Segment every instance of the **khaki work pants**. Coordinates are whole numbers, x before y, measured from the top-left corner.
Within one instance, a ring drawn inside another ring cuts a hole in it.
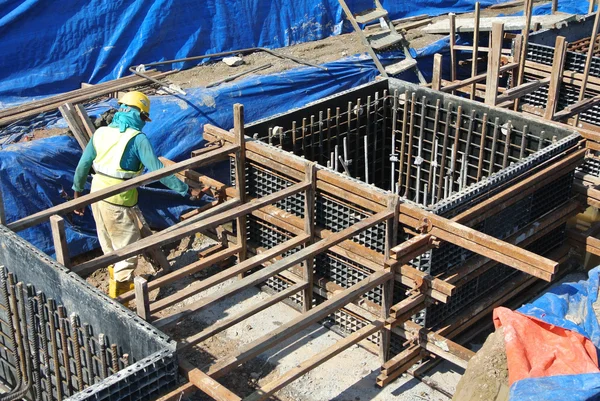
[[[106,254],[122,248],[139,240],[141,236],[139,229],[136,223],[135,213],[133,209],[138,207],[127,207],[115,205],[102,201],[100,201],[92,204],[92,211],[96,224],[98,237],[103,253]],[[118,262],[114,264],[114,277],[117,282],[133,281],[133,273],[137,265],[137,255]]]

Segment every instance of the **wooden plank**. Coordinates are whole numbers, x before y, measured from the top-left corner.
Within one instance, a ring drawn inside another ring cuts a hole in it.
[[[380,313],[380,317],[382,321],[386,321],[389,316],[389,312],[393,302],[393,295],[395,284],[395,280],[396,272],[390,264],[392,260],[390,257],[390,250],[398,242],[399,204],[399,195],[395,194],[389,197],[388,210],[394,213],[391,218],[386,221],[386,230],[384,247],[385,249],[385,270],[391,272],[392,279],[382,285],[382,291]],[[391,333],[388,327],[383,327],[380,333],[379,348],[379,357],[382,364],[388,360],[391,340]]]
[[[383,326],[383,321],[374,321],[357,331],[342,339],[332,346],[304,361],[297,366],[276,379],[268,383],[244,399],[244,401],[259,401],[266,400],[276,392],[296,380],[300,377],[332,358],[381,329]]]
[[[96,129],[85,109],[82,104],[74,104],[74,110],[80,121],[80,125],[83,129],[89,141],[92,137]]]
[[[306,165],[305,182],[310,185],[305,192],[304,211],[304,230],[309,239],[307,244],[313,244],[315,237],[315,212],[316,190],[316,163],[311,163]],[[314,258],[309,258],[304,262],[303,273],[303,278],[308,284],[303,293],[303,313],[311,309],[313,300],[313,282],[314,262]]]
[[[549,84],[550,82],[550,78],[546,78],[542,79],[528,82],[520,86],[511,88],[507,90],[501,95],[497,97],[496,101],[496,105],[512,100],[519,98],[527,94],[535,91],[540,88]]]
[[[136,276],[134,279],[134,287],[135,295],[136,311],[138,315],[144,320],[148,320],[149,316],[150,316],[149,303],[148,285],[147,280],[140,276]]]
[[[496,105],[497,101],[496,101],[498,94],[498,86],[500,71],[500,61],[502,45],[504,37],[504,25],[501,23],[493,23],[492,28],[491,50],[488,54],[488,65],[487,72],[489,76],[486,81],[485,104],[490,105]]]
[[[300,283],[289,287],[239,312],[213,324],[198,333],[179,341],[177,347],[178,353],[188,348],[204,341],[215,335],[260,312],[292,296],[305,288],[308,283]]]
[[[431,234],[420,234],[409,239],[394,247],[390,251],[391,257],[397,260],[401,258],[407,253],[411,253],[415,250],[418,250],[430,245],[431,241],[436,238],[432,238]]]
[[[557,121],[566,119],[575,116],[577,120],[577,115],[599,104],[600,104],[600,95],[596,95],[596,96],[582,100],[570,105],[564,109],[557,113],[552,116],[552,119]],[[548,106],[546,109],[546,113],[548,113]]]
[[[415,339],[421,347],[465,369],[469,361],[476,353],[452,341],[409,320],[399,324],[392,331],[409,340]]]
[[[447,93],[453,90],[479,82],[486,80],[487,76],[488,76],[487,71],[486,73],[480,74],[474,77],[468,78],[461,81],[458,81],[444,87],[440,90]],[[519,65],[516,63],[509,63],[499,68],[499,72],[501,73],[515,69]]]
[[[0,112],[0,128],[18,120],[38,115],[38,114],[54,110],[66,102],[74,104],[88,101],[101,96],[121,90],[149,83],[147,79],[134,76],[122,78],[123,80],[108,81],[106,86],[99,84],[89,88],[80,89],[64,94],[19,106],[15,108],[5,109]],[[168,71],[170,72],[158,73],[155,72],[150,75],[156,79],[161,79],[171,74],[176,71]]]
[[[75,115],[73,105],[68,103],[57,108],[67,123],[68,126],[76,140],[82,149],[85,149],[89,141],[89,139],[87,135],[80,125],[80,122],[77,116]]]
[[[242,204],[246,203],[247,199],[246,192],[246,145],[244,131],[244,106],[238,103],[234,105],[234,142],[239,148],[235,155],[235,187],[237,192],[237,196]],[[242,262],[246,259],[247,245],[246,247],[247,235],[246,215],[244,214],[236,218],[236,242],[240,249],[238,256],[238,263]],[[243,278],[243,273],[241,273],[239,278]]]
[[[226,288],[221,290],[219,293],[202,299],[192,304],[186,305],[185,309],[178,313],[159,320],[153,324],[157,327],[169,327],[176,323],[181,318],[191,313],[193,313],[222,298],[238,292],[248,287],[253,286],[262,282],[273,276],[298,264],[309,258],[313,258],[333,246],[369,228],[390,217],[390,212],[385,211],[375,215],[364,219],[326,239],[321,240],[291,255],[276,262],[269,266],[246,277]]]
[[[151,312],[156,313],[191,296],[201,292],[240,274],[248,271],[280,255],[305,243],[309,238],[304,235],[300,235],[254,256],[254,257],[247,259],[238,265],[233,266],[210,277],[195,283],[169,296],[159,300],[151,304]]]
[[[166,230],[152,235],[120,249],[106,254],[90,261],[82,263],[72,270],[80,274],[86,274],[119,261],[138,254],[149,247],[175,242],[191,234],[207,230],[228,222],[240,216],[251,212],[271,203],[275,203],[282,199],[293,195],[305,189],[306,183],[298,183],[285,189],[216,215],[201,221],[192,223],[171,231]]]
[[[456,14],[452,13],[448,14],[450,29],[449,35],[450,53],[450,63],[451,69],[450,73],[451,81],[456,81],[456,50],[454,49],[456,40]],[[454,91],[450,92],[454,95],[455,93]]]
[[[566,54],[566,48],[567,44],[565,38],[561,36],[557,36],[555,43],[555,47],[553,60],[552,71],[550,78],[550,85],[548,89],[548,94],[544,118],[550,120],[554,119],[554,115],[559,98],[559,94],[561,85]]]
[[[480,15],[480,3],[476,1],[475,5],[474,20],[473,43],[472,52],[472,56],[471,77],[476,77],[478,70],[478,50],[480,37],[479,33]],[[474,101],[476,89],[476,83],[473,83],[471,87],[471,92],[470,99]]]
[[[427,218],[434,225],[431,234],[443,240],[465,248],[472,251],[543,279],[549,281],[556,271],[557,263],[528,251],[502,241],[455,222],[433,214],[427,213]],[[425,213],[413,206],[401,204],[401,213],[410,215],[414,218]]]
[[[125,191],[160,180],[160,179],[187,168],[196,167],[215,162],[229,153],[236,150],[236,146],[228,145],[206,154],[180,162],[171,166],[127,180],[119,184],[82,196],[78,198],[39,212],[9,224],[7,227],[16,232],[36,225],[46,220],[54,214],[63,215],[86,206],[90,204]]]
[[[188,382],[171,391],[163,396],[157,399],[157,401],[180,401],[186,399],[186,397],[199,390],[192,382]]]
[[[534,16],[527,21],[523,16],[505,16],[501,17],[497,16],[481,18],[479,28],[481,32],[488,32],[492,30],[493,23],[504,23],[506,32],[521,30],[528,26],[532,27],[536,24],[540,24],[541,28],[551,28],[557,24],[564,22],[573,21],[577,18],[575,14],[557,14],[555,15],[538,15]],[[438,20],[438,21],[422,29],[425,32],[432,34],[446,34],[450,33],[449,20]],[[460,18],[456,20],[456,33],[473,32],[474,27],[472,18]]]
[[[208,395],[213,399],[217,401],[241,401],[241,398],[222,385],[211,377],[192,365],[183,358],[179,362],[180,369],[185,377],[201,391]]]
[[[367,292],[381,284],[391,279],[391,273],[382,271],[376,272],[358,283],[339,293],[305,313],[280,326],[272,332],[245,345],[240,347],[230,355],[218,360],[209,368],[208,373],[211,377],[217,378],[226,374],[241,364],[251,359],[276,345],[280,344],[287,339],[315,322],[320,320]]]
[[[522,36],[521,53],[519,56],[519,67],[517,71],[516,75],[512,75],[515,81],[515,86],[519,86],[523,83],[524,77],[524,71],[527,55],[529,35],[531,29],[532,19],[532,14],[533,0],[525,0],[524,7],[525,24],[522,29],[521,38]],[[514,110],[517,111],[519,106],[519,99],[515,100]]]
[[[69,254],[66,237],[64,219],[57,215],[52,215],[50,218],[50,222],[55,253],[56,258],[57,262],[68,268],[72,266]]]
[[[432,81],[431,85],[433,90],[439,91],[441,87],[441,80],[442,72],[441,74],[442,62],[442,55],[438,53],[434,54],[433,64]]]

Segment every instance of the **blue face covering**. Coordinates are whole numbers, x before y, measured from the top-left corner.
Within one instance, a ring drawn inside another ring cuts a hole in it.
[[[114,128],[118,128],[121,133],[125,132],[127,128],[131,128],[138,131],[142,131],[143,127],[145,126],[146,122],[142,120],[140,112],[137,108],[130,106],[125,105],[121,105],[118,112],[115,114],[111,123],[109,126]]]

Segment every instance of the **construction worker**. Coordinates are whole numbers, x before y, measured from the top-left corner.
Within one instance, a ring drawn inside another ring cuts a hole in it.
[[[92,178],[91,193],[120,183],[141,174],[144,167],[153,172],[164,167],[156,156],[148,139],[141,131],[150,118],[150,102],[148,97],[141,92],[133,91],[123,95],[119,101],[120,107],[109,126],[98,128],[86,147],[75,171],[73,189],[75,198],[80,197],[92,165],[96,173]],[[104,254],[112,252],[135,242],[141,238],[135,217],[138,199],[138,190],[134,188],[92,204],[92,212],[96,223],[98,239]],[[137,265],[137,256],[133,256],[109,266],[109,297],[115,298],[133,288],[133,273]],[[172,175],[159,180],[166,186],[184,196],[188,194],[189,186]],[[195,189],[191,195],[195,198],[201,194]],[[83,215],[84,209],[74,212],[79,215]]]

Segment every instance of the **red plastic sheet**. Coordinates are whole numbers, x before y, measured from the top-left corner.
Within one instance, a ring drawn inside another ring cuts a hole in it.
[[[520,379],[560,375],[568,375],[588,373],[600,373],[596,349],[592,342],[582,335],[502,307],[494,309],[494,323],[496,328],[503,327],[504,333],[509,375],[509,386]]]

